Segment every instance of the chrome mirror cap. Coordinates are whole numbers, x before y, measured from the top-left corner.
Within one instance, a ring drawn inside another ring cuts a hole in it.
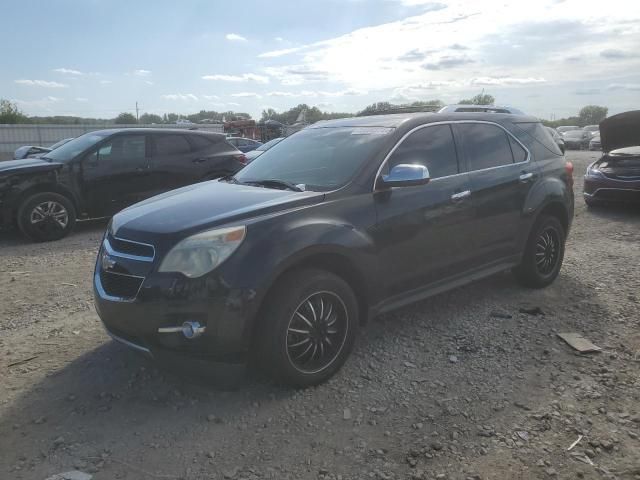
[[[414,186],[423,185],[429,182],[430,176],[428,168],[424,165],[410,164],[400,164],[393,167],[388,175],[383,175],[381,179],[382,186],[393,187]]]

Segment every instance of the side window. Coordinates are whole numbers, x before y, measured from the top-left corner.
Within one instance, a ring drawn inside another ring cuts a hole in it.
[[[525,162],[527,158],[527,152],[512,136],[508,135],[508,138],[510,143],[513,156],[515,163]]]
[[[191,150],[190,144],[183,135],[163,134],[155,136],[156,155],[160,156],[177,155],[189,153]]]
[[[419,164],[428,167],[431,179],[452,175],[459,173],[456,149],[450,125],[435,125],[422,128],[413,133],[402,142],[394,152],[388,161],[387,172],[396,165],[403,164]]]
[[[213,146],[214,142],[212,140],[201,135],[190,135],[189,140],[197,151],[204,150]]]
[[[513,132],[518,136],[521,141],[525,142],[536,159],[540,159],[547,158],[549,151],[550,152],[557,156],[561,156],[562,154],[551,133],[539,122],[519,122],[514,124],[516,128]],[[518,134],[518,130],[526,134],[530,138],[524,139]],[[546,153],[543,149],[547,149]]]
[[[470,123],[468,124],[460,124],[458,128],[461,135],[461,139],[468,161],[468,167],[469,171],[480,170],[514,163],[514,158],[511,149],[507,133],[499,127],[492,125],[479,123],[475,124]]]
[[[146,140],[144,135],[126,135],[122,136],[118,136],[106,142],[95,152],[88,155],[87,160],[90,163],[104,165],[105,167],[110,166],[119,166],[123,167],[130,166],[138,166],[145,163],[146,151]]]

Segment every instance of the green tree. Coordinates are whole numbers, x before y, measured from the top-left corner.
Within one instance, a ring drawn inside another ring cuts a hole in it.
[[[133,114],[126,112],[122,112],[124,113],[120,113],[115,119],[113,123],[122,125],[123,124],[133,124],[137,123],[136,118]]]
[[[26,123],[30,123],[29,118],[20,111],[15,103],[5,99],[0,99],[0,124],[9,124]]]
[[[489,94],[482,93],[475,96],[470,99],[463,99],[458,102],[458,104],[467,105],[493,105],[495,102],[495,98]]]
[[[580,110],[578,117],[580,126],[593,125],[598,124],[606,118],[608,111],[608,107],[606,107],[595,105],[587,105]]]
[[[141,115],[139,120],[141,124],[154,124],[152,123],[158,124],[163,122],[163,120],[161,116],[156,114],[145,113]]]

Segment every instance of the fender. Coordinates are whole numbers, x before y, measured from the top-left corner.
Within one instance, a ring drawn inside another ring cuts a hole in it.
[[[300,217],[295,221],[288,224],[281,229],[257,236],[248,245],[243,246],[244,254],[240,251],[236,252],[241,258],[240,265],[255,265],[255,268],[239,271],[235,268],[234,287],[254,291],[251,310],[248,317],[253,319],[247,326],[248,332],[252,330],[256,314],[263,303],[270,290],[283,273],[299,265],[311,263],[322,267],[322,260],[330,257],[340,261],[338,269],[349,273],[356,278],[358,292],[364,305],[369,305],[376,294],[379,275],[377,258],[374,253],[373,240],[365,233],[357,230],[349,225],[333,221],[316,219],[309,221]]]
[[[59,182],[59,169],[51,169],[40,172],[34,175],[31,171],[29,176],[15,175],[5,179],[9,187],[5,196],[5,209],[10,210],[15,213],[24,199],[32,194],[40,192],[55,192],[68,197],[79,211],[80,200],[73,191]]]

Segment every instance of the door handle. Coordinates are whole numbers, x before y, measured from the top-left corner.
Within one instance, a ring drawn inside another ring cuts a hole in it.
[[[468,190],[456,193],[451,196],[451,201],[455,203],[461,202],[462,201],[467,198],[471,196],[471,191],[469,190]]]
[[[197,158],[192,160],[193,163],[202,163],[206,161],[206,158]]]
[[[533,177],[533,173],[529,172],[530,173],[522,173],[519,177],[519,181],[522,183],[526,183],[530,181]]]

